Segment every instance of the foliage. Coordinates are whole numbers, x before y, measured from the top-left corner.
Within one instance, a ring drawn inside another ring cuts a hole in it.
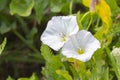
[[[15,1],[17,0],[12,0],[10,4],[10,12],[12,15],[16,13],[20,15],[21,16],[29,16],[31,12],[31,8],[32,9],[34,4],[34,0],[24,0],[20,1],[22,0],[19,0]]]
[[[64,69],[64,66],[62,62],[60,61],[60,57],[58,56],[54,56],[50,49],[49,48],[49,47],[43,44],[41,48],[41,53],[46,61],[46,65],[44,69],[43,67],[43,73],[46,77],[48,79],[55,80],[59,78],[61,80],[65,80],[63,77],[57,74],[56,75],[56,70],[61,69],[65,70]]]
[[[16,80],[40,80],[35,73],[33,73],[30,78],[20,78]],[[8,80],[15,80],[9,76],[7,79]]]
[[[4,49],[5,46],[7,41],[6,42],[6,38],[4,38],[4,40],[0,46],[0,55]]]

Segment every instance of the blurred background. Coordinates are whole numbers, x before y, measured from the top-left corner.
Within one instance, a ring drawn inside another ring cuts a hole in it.
[[[67,15],[71,14],[70,9],[72,9],[72,12],[73,14],[78,12],[79,11],[82,13],[88,12],[89,8],[84,6],[82,2],[82,0],[0,0],[0,43],[2,43],[2,42],[5,37],[7,38],[7,42],[4,50],[0,56],[0,80],[6,80],[7,77],[10,76],[16,79],[20,77],[30,77],[34,71],[37,75],[37,76],[42,77],[41,70],[42,68],[45,64],[45,62],[42,56],[41,57],[40,48],[41,44],[40,37],[42,33],[46,27],[47,23],[51,18],[53,16],[63,15]],[[118,15],[119,11],[115,11],[113,16],[112,14],[113,19],[114,18]],[[120,5],[120,1],[118,0],[116,0],[118,4],[116,5]],[[107,0],[105,0],[109,3],[111,1]]]

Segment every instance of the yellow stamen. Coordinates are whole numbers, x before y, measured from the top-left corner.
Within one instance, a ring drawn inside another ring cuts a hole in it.
[[[64,37],[63,36],[62,41],[66,41],[67,39],[68,38]]]
[[[78,49],[77,52],[79,54],[84,54],[85,51],[82,49]]]

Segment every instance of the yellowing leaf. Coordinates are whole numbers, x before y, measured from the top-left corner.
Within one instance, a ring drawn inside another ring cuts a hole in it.
[[[85,7],[90,7],[90,0],[82,0],[83,5],[87,6]]]
[[[95,37],[101,41],[103,41],[104,36],[109,33],[112,21],[111,16],[111,11],[109,5],[104,1],[106,0],[100,0],[99,4],[96,5],[96,12],[100,17],[103,23],[103,24],[99,31],[96,32]],[[110,40],[110,42],[111,42],[111,41]]]
[[[102,41],[103,37],[104,27],[103,26],[99,28],[101,29],[95,33],[97,34],[93,35],[99,40],[100,40],[100,43]]]
[[[111,22],[111,11],[109,5],[104,1],[106,0],[100,0],[99,4],[96,6],[97,12],[97,13],[105,24],[108,26],[110,26]]]
[[[107,29],[106,25],[102,25],[104,26],[100,27],[100,30],[96,32],[95,36],[99,41],[105,45],[105,46],[110,44],[112,41],[112,36],[111,35],[107,35],[111,32],[107,33],[106,33],[108,29]]]

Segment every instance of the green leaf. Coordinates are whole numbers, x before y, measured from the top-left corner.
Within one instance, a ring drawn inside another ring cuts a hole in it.
[[[5,45],[6,45],[7,39],[5,37],[4,40],[0,46],[0,55],[4,49]]]
[[[11,31],[11,30],[16,29],[16,22],[10,23],[12,24],[7,24],[6,22],[2,22],[0,26],[0,33],[3,34],[4,34]]]
[[[72,78],[68,72],[69,71],[61,70],[56,70],[56,73],[63,76],[66,80],[72,80]]]
[[[104,68],[101,80],[112,80],[110,79],[109,78],[109,68]]]
[[[41,49],[41,53],[45,60],[47,61],[51,60],[52,54],[53,54],[49,47],[47,45],[43,44],[42,43]]]
[[[41,53],[43,56],[46,62],[45,67],[46,68],[43,68],[42,72],[45,76],[47,80],[57,80],[57,79],[61,80],[65,80],[66,79],[62,76],[57,74],[56,71],[56,70],[60,69],[64,70],[64,66],[60,59],[60,56],[58,55],[53,55],[52,51],[50,49],[47,45],[42,44],[41,49]]]
[[[118,38],[118,41],[117,41],[115,46],[118,47],[120,47],[120,38]]]
[[[5,8],[7,4],[7,0],[0,0],[0,11],[4,9]]]
[[[34,72],[30,78],[20,78],[17,80],[40,80],[36,74]]]
[[[40,80],[37,75],[38,74],[33,73],[29,80]]]
[[[15,80],[10,76],[7,76],[9,77],[5,80]]]
[[[91,66],[92,70],[91,68],[91,74],[88,78],[88,79],[93,80],[112,80],[110,79],[109,78],[109,68],[108,67],[106,68],[102,60],[101,59],[95,62],[97,63],[93,66]],[[89,77],[90,77],[90,78],[89,79]]]
[[[64,5],[67,5],[65,4],[69,1],[65,0],[51,0],[50,3],[50,8],[52,12],[60,12],[62,9]]]
[[[61,13],[65,14],[66,15],[70,14],[69,13],[69,7],[70,3],[65,3],[62,8]]]
[[[80,80],[80,78],[78,73],[75,69],[75,68],[72,67],[74,66],[70,66],[70,70],[72,74],[74,79],[72,80]]]
[[[48,4],[48,0],[35,0],[35,7],[34,5],[36,16],[38,23],[40,23],[43,16],[46,8]]]
[[[79,73],[81,80],[86,80],[87,78],[87,73],[88,71],[86,69],[85,63],[84,63],[80,61],[75,61],[75,65],[74,66],[77,72]],[[85,77],[85,75],[86,75],[86,76]]]
[[[29,80],[29,78],[20,78],[17,80]]]
[[[8,32],[12,29],[5,24],[7,23],[2,22],[1,26],[0,27],[0,33],[3,34]]]
[[[104,44],[100,46],[103,46],[104,47],[109,45],[112,41],[113,37],[114,36],[110,35],[110,31],[109,33],[106,33],[106,30],[111,31],[107,28],[109,27],[105,27],[108,25],[102,25],[102,27],[100,27],[100,29],[96,32],[94,36],[102,43],[100,44]]]
[[[29,16],[31,13],[32,9],[34,5],[34,0],[11,0],[10,7],[10,11],[11,15],[17,14],[21,16]]]
[[[120,12],[120,9],[118,5],[117,6],[117,1],[115,0],[106,0],[106,1],[109,5],[111,9],[111,10],[113,13],[114,16],[114,13],[118,12],[119,10]]]

